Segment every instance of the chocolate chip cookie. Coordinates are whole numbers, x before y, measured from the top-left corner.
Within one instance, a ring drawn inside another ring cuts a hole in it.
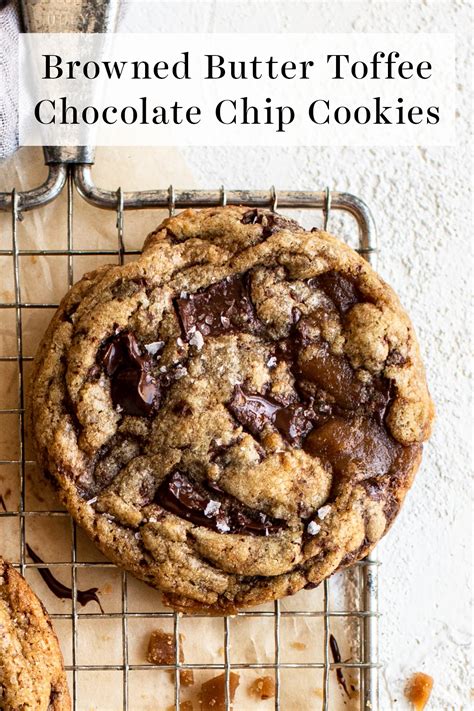
[[[10,711],[69,711],[71,707],[61,652],[58,642],[47,613],[39,600],[24,579],[11,565],[0,559],[0,708]]]
[[[392,524],[419,465],[423,441],[429,436],[433,411],[414,330],[396,295],[357,253],[324,231],[306,231],[294,221],[266,210],[229,207],[185,211],[167,220],[147,238],[141,257],[125,266],[105,266],[85,276],[63,299],[37,353],[32,392],[33,430],[40,463],[56,483],[61,498],[74,517],[109,558],[165,593],[166,601],[177,609],[228,611],[274,599],[316,585],[333,572],[365,556]]]

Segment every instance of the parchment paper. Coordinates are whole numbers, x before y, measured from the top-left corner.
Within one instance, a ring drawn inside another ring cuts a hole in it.
[[[173,149],[98,149],[93,176],[99,186],[115,190],[121,185],[125,190],[167,187],[170,183],[182,187],[197,187],[181,155]],[[121,617],[84,619],[84,613],[101,613],[95,601],[78,608],[77,665],[119,665],[123,663],[122,624]],[[20,257],[21,301],[31,303],[58,303],[67,289],[67,256],[36,255]],[[230,619],[231,664],[275,662],[274,618],[251,616]],[[19,249],[66,249],[66,193],[65,189],[59,199],[44,208],[25,213],[18,227]],[[78,568],[78,588],[98,587],[101,604],[106,613],[122,613],[122,572],[114,567],[99,567],[106,560],[78,529],[77,536],[77,561],[95,563],[94,567]],[[323,617],[298,617],[281,615],[281,662],[294,663],[320,662],[324,660]],[[224,663],[224,619],[182,617],[180,622],[185,662],[203,664]],[[69,516],[36,516],[26,517],[26,541],[45,562],[71,562],[71,526]],[[91,207],[75,192],[73,243],[75,248],[117,248],[116,213]],[[76,678],[79,711],[119,711],[122,707],[123,671],[105,671],[80,671]],[[165,711],[174,702],[173,679],[169,672],[151,666],[146,670],[129,671],[129,707],[131,711]],[[281,708],[285,711],[321,709],[323,678],[321,669],[281,669]],[[41,150],[24,148],[0,166],[0,190],[24,190],[40,184],[46,175]],[[26,511],[61,510],[53,492],[37,470],[26,431]],[[172,619],[128,617],[128,664],[146,664],[146,649],[151,630],[159,628],[172,632]],[[140,248],[147,233],[159,223],[166,212],[149,210],[125,213],[125,241],[127,248]],[[22,309],[23,356],[32,356],[54,310],[50,308]],[[159,593],[127,575],[129,612],[154,613],[169,610],[161,605]],[[248,695],[248,688],[257,677],[274,674],[271,670],[242,670],[233,708],[239,711],[274,709],[274,700],[258,701]],[[331,580],[331,606],[333,610],[358,609],[356,571]],[[338,641],[343,661],[358,661],[357,621],[331,617],[331,630]],[[0,461],[19,459],[19,425],[16,413],[1,413],[0,418]],[[0,362],[0,410],[19,408],[17,361]],[[0,555],[16,563],[20,561],[20,518],[0,516]],[[0,463],[0,493],[8,511],[18,511],[20,498],[19,465]],[[349,701],[332,671],[330,675],[330,710],[359,709],[357,675],[343,671],[352,697]],[[27,569],[26,577],[51,614],[71,615],[71,600],[60,600],[51,593],[36,569]],[[15,309],[3,307],[0,311],[0,355],[17,356]],[[298,610],[323,610],[322,590],[304,591],[281,602],[282,613]],[[0,255],[0,304],[15,303],[13,258]],[[54,623],[67,665],[72,665],[72,618],[55,619]],[[223,672],[210,670],[194,671],[195,685],[182,691],[182,699],[192,699],[194,711],[199,711],[197,695],[202,682]],[[74,281],[99,264],[110,261],[110,257],[75,256],[73,260]],[[0,249],[11,249],[11,215],[0,212]],[[70,568],[52,565],[52,573],[65,584],[71,586]],[[25,404],[28,409],[28,379],[31,363],[24,363]],[[255,610],[273,611],[273,605],[265,605]]]

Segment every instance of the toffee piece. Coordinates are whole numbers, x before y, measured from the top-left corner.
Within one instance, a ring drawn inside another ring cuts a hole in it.
[[[358,254],[323,230],[306,231],[295,222],[266,210],[232,206],[187,211],[166,220],[147,238],[140,258],[123,266],[105,266],[85,276],[64,298],[37,352],[32,383],[32,428],[41,465],[57,483],[60,497],[75,518],[108,557],[164,593],[167,604],[184,611],[231,612],[318,585],[329,574],[366,556],[394,521],[419,465],[422,445],[430,433],[433,411],[414,330],[396,295]]]

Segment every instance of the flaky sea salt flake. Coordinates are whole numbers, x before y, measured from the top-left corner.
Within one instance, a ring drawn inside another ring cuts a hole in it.
[[[219,511],[221,507],[221,503],[217,501],[213,500],[212,500],[210,501],[209,501],[205,508],[204,513],[207,517],[211,517]]]
[[[330,512],[332,508],[330,505],[326,505],[317,510],[317,514],[319,519],[324,520],[326,517]]]
[[[145,348],[147,352],[151,355],[155,355],[158,351],[162,349],[164,345],[164,341],[155,341],[157,342],[152,342],[148,344],[145,344]]]
[[[189,344],[194,346],[196,347],[198,351],[200,351],[204,345],[204,339],[200,331],[196,331],[189,340]]]
[[[314,521],[310,521],[307,527],[307,530],[308,534],[312,535],[316,535],[321,530],[321,526],[315,522]]]

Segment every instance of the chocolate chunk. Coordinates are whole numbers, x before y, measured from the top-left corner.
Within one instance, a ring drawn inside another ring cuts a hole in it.
[[[292,444],[300,445],[302,438],[306,436],[314,426],[315,413],[298,403],[285,406],[270,397],[249,393],[239,385],[235,387],[232,401],[227,406],[238,421],[257,437],[268,423],[274,425],[285,439]]]
[[[310,286],[322,290],[333,302],[338,310],[343,314],[347,312],[354,304],[364,300],[354,280],[350,277],[335,271],[331,271],[319,275],[309,280]]]
[[[126,415],[143,416],[148,416],[159,403],[160,393],[160,386],[151,373],[152,358],[147,354],[142,354],[138,343],[134,335],[129,332],[119,332],[104,346],[98,358],[111,380],[111,394],[114,407],[120,407]]]
[[[395,395],[395,386],[393,381],[384,377],[378,377],[373,380],[374,389],[369,406],[370,410],[373,414],[376,421],[379,425],[384,425],[385,417]]]
[[[292,405],[280,409],[275,413],[274,420],[275,426],[286,440],[291,443],[300,446],[303,438],[313,429],[314,423],[314,414],[311,410],[307,409],[300,405]]]
[[[253,512],[237,499],[223,492],[217,486],[211,487],[194,481],[184,473],[174,472],[160,485],[155,498],[156,503],[178,516],[186,519],[197,525],[206,527],[222,533],[244,533],[254,535],[266,535],[277,532],[286,527],[285,521],[277,519],[272,519],[262,512]]]
[[[203,336],[217,336],[233,330],[240,330],[253,333],[261,331],[262,326],[257,317],[246,286],[242,277],[238,276],[226,278],[202,291],[189,295],[185,298],[178,297],[175,301],[185,334],[189,339],[196,329]]]
[[[261,224],[263,229],[262,234],[265,238],[280,230],[287,229],[287,230],[296,231],[301,229],[297,222],[291,219],[275,213],[270,212],[266,210],[261,210],[256,208],[248,211],[244,214],[241,220],[242,224]]]
[[[281,404],[270,398],[255,394],[251,394],[246,391],[238,384],[234,390],[232,401],[228,405],[229,409],[238,421],[254,435],[258,435],[268,423],[272,423],[277,412],[282,408]]]
[[[211,497],[209,493],[192,481],[185,475],[179,472],[175,472],[158,489],[156,501],[166,509],[179,516],[187,519],[198,525],[212,528],[223,533],[228,532],[230,528],[227,515],[221,509],[221,504],[218,500]]]

